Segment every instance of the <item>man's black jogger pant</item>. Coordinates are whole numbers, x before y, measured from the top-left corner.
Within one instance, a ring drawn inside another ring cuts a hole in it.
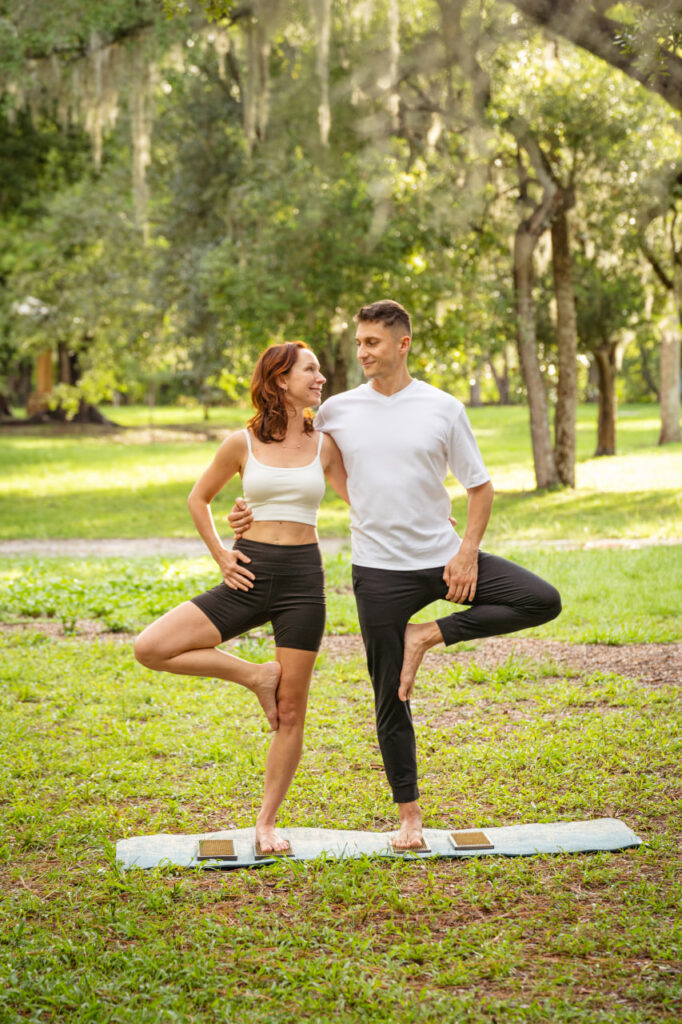
[[[353,583],[362,635],[366,649],[368,668],[374,689],[377,733],[386,772],[395,802],[404,803],[418,799],[416,748],[410,705],[398,698],[399,679],[402,666],[404,634],[407,623],[416,612],[436,600],[445,598],[447,588],[442,575],[445,567],[411,570],[389,570],[353,565]],[[446,645],[468,640],[503,634],[541,624],[556,617],[561,611],[560,595],[554,587],[528,570],[500,557],[480,552],[476,594],[469,607],[437,620]]]

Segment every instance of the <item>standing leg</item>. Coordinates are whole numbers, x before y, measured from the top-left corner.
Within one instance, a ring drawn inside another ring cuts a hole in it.
[[[393,845],[403,848],[416,848],[422,843],[421,814],[417,801],[418,797],[416,745],[409,701],[401,701],[398,696],[400,670],[403,662],[403,645],[405,628],[412,614],[442,595],[440,570],[395,571],[353,566],[353,582],[361,630],[366,649],[368,669],[374,690],[377,734],[386,773],[395,802],[399,805],[400,828]]]
[[[477,589],[470,607],[430,623],[407,625],[405,637],[405,655],[401,673],[400,698],[406,700],[412,692],[417,670],[426,651],[442,641],[447,645],[467,640],[499,635],[542,624],[558,616],[561,611],[561,601],[559,593],[551,584],[517,564],[497,556],[479,552]],[[441,598],[448,591],[443,580]]]
[[[266,763],[264,795],[256,823],[256,837],[263,852],[287,850],[288,842],[278,837],[275,831],[276,814],[285,797],[301,758],[303,746],[303,734],[309,689],[317,652],[277,647],[276,657],[281,666],[281,675],[277,696],[277,705],[279,726],[271,741]]]
[[[140,663],[151,669],[186,675],[213,677],[237,683],[252,691],[258,699],[272,729],[277,730],[277,712],[276,693],[282,666],[277,661],[260,664],[253,664],[226,652],[216,649],[221,640],[220,632],[200,608],[188,601],[176,607],[151,624],[136,638],[134,646],[135,656]]]

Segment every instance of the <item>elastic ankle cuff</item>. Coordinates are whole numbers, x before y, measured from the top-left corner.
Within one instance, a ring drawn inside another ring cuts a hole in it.
[[[452,615],[435,621],[441,633],[445,646],[450,646],[459,641],[458,639],[454,634],[457,630],[457,625],[450,620],[454,617]]]
[[[408,803],[418,800],[419,796],[419,791],[418,786],[415,784],[408,786],[402,786],[396,789],[393,789],[393,801],[396,803]]]

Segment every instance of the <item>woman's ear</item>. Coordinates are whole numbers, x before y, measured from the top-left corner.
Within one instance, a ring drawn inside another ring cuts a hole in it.
[[[277,386],[281,389],[286,392],[288,389],[288,385],[286,381],[282,375],[276,379]]]

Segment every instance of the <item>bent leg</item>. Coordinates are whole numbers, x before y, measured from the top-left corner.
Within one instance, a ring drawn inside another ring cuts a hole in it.
[[[479,551],[477,590],[469,608],[429,623],[419,624],[407,623],[404,640],[404,657],[401,670],[399,695],[402,700],[408,700],[414,688],[416,674],[426,651],[442,642],[448,645],[467,640],[499,635],[541,624],[556,617],[561,612],[561,600],[558,591],[543,579],[513,562]],[[447,585],[443,582],[441,598],[447,593]]]
[[[501,635],[542,624],[558,616],[561,611],[561,599],[557,590],[549,583],[530,571],[506,559],[479,551],[479,571],[476,594],[469,608],[436,620],[446,646],[467,640]]]
[[[151,669],[185,675],[220,678],[244,686],[256,695],[273,730],[277,728],[277,709],[275,695],[281,670],[278,662],[252,664],[236,656],[217,649],[222,638],[218,630],[201,609],[191,602],[187,601],[173,609],[148,626],[136,639],[134,645],[135,656],[140,663]]]
[[[263,800],[256,823],[256,837],[263,852],[287,850],[288,843],[277,836],[275,829],[276,815],[285,797],[301,758],[303,747],[303,734],[309,689],[317,652],[278,647],[276,651],[276,657],[281,666],[281,676],[277,693],[278,730],[273,736],[267,757]]]

